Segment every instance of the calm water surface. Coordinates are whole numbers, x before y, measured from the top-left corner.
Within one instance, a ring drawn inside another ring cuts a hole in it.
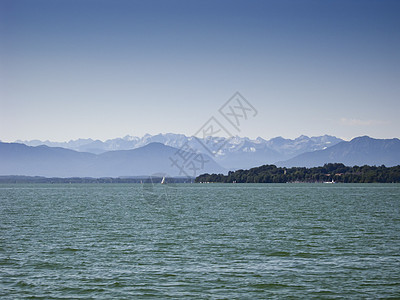
[[[207,299],[314,298],[400,298],[400,185],[390,184],[331,185],[313,184],[185,184],[173,186],[126,184],[38,185],[1,185],[0,186],[0,299],[78,299],[197,298]]]

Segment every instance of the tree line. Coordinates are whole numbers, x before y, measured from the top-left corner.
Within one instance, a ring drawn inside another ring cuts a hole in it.
[[[310,168],[300,167],[294,167],[290,168],[278,167],[274,165],[265,165],[245,170],[229,171],[227,175],[219,174],[202,174],[195,179],[195,182],[247,183],[276,183],[299,182],[307,182],[311,183],[318,182],[362,183],[400,183],[400,165],[392,167],[378,166],[370,166],[369,165],[348,167],[341,163],[330,163],[323,166]]]

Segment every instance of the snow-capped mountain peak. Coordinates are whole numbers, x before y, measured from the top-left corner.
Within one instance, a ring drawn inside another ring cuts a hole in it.
[[[285,160],[306,152],[324,149],[335,145],[343,140],[332,136],[327,135],[316,137],[310,137],[303,135],[295,139],[287,139],[280,137],[273,138],[269,140],[258,137],[253,140],[246,137],[235,136],[231,138],[217,137],[209,137],[205,139],[199,139],[181,134],[168,133],[164,134],[160,134],[154,135],[146,134],[142,137],[127,135],[121,138],[110,139],[105,141],[86,139],[80,139],[68,142],[32,141],[18,141],[30,146],[46,145],[53,147],[61,147],[83,152],[89,152],[97,154],[109,151],[122,150],[127,150],[139,148],[155,142],[179,149],[183,147],[188,150],[205,153],[213,155],[215,161],[224,167],[229,169],[242,168],[247,168],[264,164]]]

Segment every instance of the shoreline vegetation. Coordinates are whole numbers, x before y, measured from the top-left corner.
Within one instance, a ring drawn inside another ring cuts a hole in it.
[[[203,174],[196,177],[166,177],[166,183],[324,183],[400,183],[400,165],[392,167],[378,166],[367,166],[369,165],[348,167],[340,163],[330,163],[320,167],[307,168],[303,167],[295,167],[289,168],[272,165],[265,165],[245,170],[229,171],[227,175],[219,174]],[[28,176],[18,175],[0,175],[0,184],[24,183],[79,184],[114,183],[134,183],[138,184],[147,183],[156,184],[162,182],[163,176],[106,177],[97,178],[89,177],[70,177],[66,178],[56,177]]]
[[[307,168],[303,167],[291,167],[293,168],[278,167],[274,165],[265,165],[245,170],[229,171],[228,175],[218,174],[202,174],[195,179],[196,183],[287,183],[378,183],[400,183],[400,165],[392,167],[378,166],[356,166],[350,167],[340,163],[330,163],[320,167]]]

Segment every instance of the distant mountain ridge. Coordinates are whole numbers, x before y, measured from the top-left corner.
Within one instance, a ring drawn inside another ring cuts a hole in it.
[[[193,154],[172,147],[166,146],[160,143],[151,143],[143,147],[130,150],[111,151],[100,154],[96,154],[85,152],[78,152],[73,150],[56,147],[49,147],[44,145],[38,146],[29,146],[17,143],[4,143],[0,142],[0,175],[19,175],[34,176],[57,177],[107,177],[140,176],[152,175],[158,173],[165,173],[170,176],[193,176],[197,175],[201,172],[226,172],[210,156],[202,155],[203,164],[199,166],[199,158],[196,166],[190,166],[180,169],[182,163],[180,163],[178,153],[183,157],[188,157]],[[192,172],[194,167],[198,168],[197,173]],[[172,160],[177,160],[176,166],[172,162]]]
[[[400,165],[400,141],[398,138],[388,139],[376,139],[366,136],[364,136],[355,138],[350,141],[344,141],[326,149],[304,153],[288,160],[276,163],[278,166],[287,167],[315,167],[324,165],[326,163],[342,163],[348,166],[376,165],[377,166],[384,165],[388,167]]]
[[[189,138],[183,135],[169,135],[148,136],[145,140],[126,138],[125,142],[136,140],[136,145],[145,145],[134,149],[109,151],[98,154],[77,151],[60,147],[50,147],[45,145],[33,146],[17,143],[0,143],[0,175],[17,175],[59,177],[111,177],[151,175],[155,173],[166,173],[171,176],[194,176],[205,173],[224,173],[238,169],[244,169],[267,164],[275,164],[281,167],[313,167],[322,166],[327,163],[342,163],[349,166],[360,165],[384,165],[388,167],[400,165],[400,139],[374,139],[367,136],[358,137],[348,142],[330,136],[314,137],[310,138],[305,136],[292,140],[280,138],[275,138],[267,141],[260,138],[254,140],[236,137],[226,141],[221,138],[211,138],[207,145],[208,149],[215,155],[208,155],[200,142],[195,138]],[[182,172],[179,165],[174,160],[180,158],[184,160],[189,157],[204,157],[201,168],[185,163],[187,169]],[[87,140],[70,141],[70,145],[85,144]],[[172,143],[181,148],[168,146],[163,143]],[[221,141],[226,143],[224,147],[220,149]],[[152,142],[159,139],[162,142]],[[191,173],[190,169],[197,173]]]
[[[104,141],[89,139],[84,139],[72,140],[68,142],[55,142],[34,140],[30,141],[17,141],[17,143],[21,143],[32,146],[46,145],[50,147],[60,147],[77,151],[99,154],[109,151],[124,150],[130,150],[139,148],[155,142],[161,143],[169,147],[179,148],[187,146],[195,151],[209,154],[208,150],[214,155],[213,158],[218,164],[227,169],[234,169],[255,167],[267,163],[273,163],[289,159],[306,152],[321,150],[334,145],[344,140],[328,135],[314,137],[308,137],[303,135],[295,139],[286,139],[278,137],[266,140],[259,137],[254,140],[244,137],[240,137],[236,136],[229,139],[220,137],[210,137],[207,142],[203,139],[198,140],[193,137],[189,137],[182,134],[167,133],[167,134],[150,135],[148,134],[142,137],[137,137],[128,135],[122,138],[111,139]],[[204,148],[203,144],[207,144],[207,149]],[[225,146],[220,148],[221,143]]]

